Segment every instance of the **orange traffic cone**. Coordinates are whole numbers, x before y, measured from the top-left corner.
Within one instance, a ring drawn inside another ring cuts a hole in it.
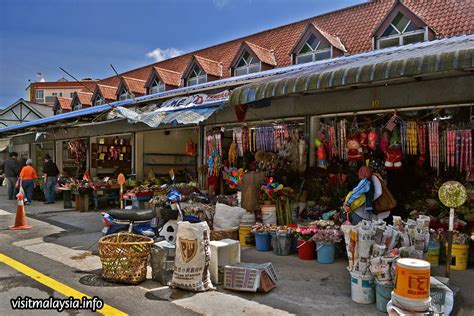
[[[11,230],[25,230],[30,229],[33,227],[28,225],[27,226],[26,220],[25,209],[24,204],[23,193],[21,189],[20,192],[17,196],[18,203],[16,215],[15,225],[8,228]]]

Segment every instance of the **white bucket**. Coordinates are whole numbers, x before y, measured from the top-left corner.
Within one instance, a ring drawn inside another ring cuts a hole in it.
[[[242,217],[240,224],[242,226],[253,226],[255,223],[255,217],[254,213],[248,212],[246,212]]]
[[[351,276],[351,298],[354,302],[362,304],[371,304],[375,303],[375,292],[374,288],[375,284],[374,282],[374,278],[372,274],[368,274],[364,275],[359,272],[350,272]]]
[[[431,299],[430,295],[428,298],[422,300],[420,299],[411,299],[403,297],[398,295],[393,291],[392,290],[391,297],[391,301],[393,305],[407,311],[418,312],[423,312],[428,311],[431,305]]]
[[[275,224],[276,226],[277,222],[276,207],[275,205],[263,205],[261,208],[262,216],[262,220],[263,224],[270,224],[268,225]]]

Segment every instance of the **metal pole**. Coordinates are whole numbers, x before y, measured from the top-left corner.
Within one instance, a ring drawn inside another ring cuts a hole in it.
[[[448,241],[447,239],[448,244],[447,255],[446,270],[445,277],[449,278],[450,276],[450,268],[452,257],[452,248],[453,236],[454,216],[454,208],[450,208],[449,224],[448,237]]]

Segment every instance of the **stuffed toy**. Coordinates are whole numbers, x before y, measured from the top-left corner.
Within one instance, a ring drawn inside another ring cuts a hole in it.
[[[380,142],[380,148],[384,153],[389,147],[389,133],[386,129],[382,134],[382,136]]]
[[[378,142],[378,136],[376,131],[370,131],[368,134],[368,142],[367,147],[368,145],[369,149],[374,150],[376,149]]]
[[[347,148],[348,159],[349,161],[353,161],[362,160],[362,150],[358,137],[352,136],[354,137],[349,137],[346,144]]]
[[[401,146],[401,139],[399,129],[394,129],[392,132],[390,139],[390,143],[389,147],[392,148],[400,148]]]
[[[359,133],[359,139],[361,147],[364,153],[367,152],[368,142],[368,133],[367,131],[363,131]]]
[[[316,138],[315,141],[315,146],[317,149],[316,153],[317,159],[317,165],[319,168],[323,168],[326,169],[328,165],[327,161],[326,157],[327,158],[325,147],[322,141],[318,138]]]
[[[402,158],[403,158],[401,149],[399,148],[394,147],[392,148],[393,147],[389,148],[384,152],[385,156],[385,167],[388,169],[397,169],[401,168],[402,164]]]

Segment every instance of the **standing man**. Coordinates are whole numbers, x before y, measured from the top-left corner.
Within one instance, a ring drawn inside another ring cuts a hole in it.
[[[45,204],[51,204],[55,203],[55,192],[57,183],[57,179],[60,172],[55,163],[51,159],[50,155],[46,154],[44,158],[45,163],[44,165],[43,172],[45,187],[44,191],[45,199]]]
[[[12,152],[9,158],[4,162],[4,166],[3,168],[5,176],[7,179],[7,181],[8,199],[11,200],[15,199],[16,183],[18,179],[18,176],[20,172],[20,164],[18,160],[17,161],[18,155],[16,152]]]

